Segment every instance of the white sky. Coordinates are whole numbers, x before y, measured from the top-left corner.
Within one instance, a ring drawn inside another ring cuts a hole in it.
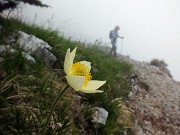
[[[107,42],[110,43],[108,36],[110,29],[113,29],[115,25],[119,25],[122,28],[119,32],[120,35],[125,37],[124,40],[122,54],[126,55],[130,55],[130,57],[137,60],[150,62],[153,58],[157,58],[163,60],[168,64],[168,68],[173,76],[175,80],[180,81],[180,60],[178,60],[180,56],[180,0],[43,0],[41,1],[51,6],[53,8],[41,8],[26,6],[23,5],[23,17],[27,20],[31,19],[31,20],[35,21],[35,15],[37,12],[37,16],[36,23],[43,25],[48,25],[53,26],[54,29],[60,29],[60,31],[65,33],[66,36],[71,36],[75,39],[79,39],[88,41],[94,41],[101,38],[103,42]],[[118,45],[118,52],[120,52],[121,40],[119,40]],[[49,20],[49,23],[46,21]]]

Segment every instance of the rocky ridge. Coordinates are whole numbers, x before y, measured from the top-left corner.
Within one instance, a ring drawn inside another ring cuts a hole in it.
[[[134,128],[136,135],[180,135],[180,82],[175,81],[169,74],[169,72],[166,72],[158,67],[152,66],[149,63],[137,61],[124,56],[120,56],[116,58],[122,61],[126,61],[134,65],[134,73],[131,78],[132,90],[129,95],[129,101],[128,101],[129,108],[133,115],[134,121]]]

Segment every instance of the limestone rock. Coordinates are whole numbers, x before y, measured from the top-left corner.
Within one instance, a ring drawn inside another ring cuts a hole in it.
[[[49,51],[53,48],[48,44],[48,43],[38,38],[33,35],[26,34],[25,32],[19,31],[19,36],[18,43],[23,50],[31,55],[36,57],[42,60],[48,64],[48,65],[53,66],[53,64],[55,64],[57,60],[56,56]]]
[[[103,108],[96,107],[94,108],[93,109],[92,121],[93,123],[105,125],[106,124],[106,120],[108,116],[108,112]]]

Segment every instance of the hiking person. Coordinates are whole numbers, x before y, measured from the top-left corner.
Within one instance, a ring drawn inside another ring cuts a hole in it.
[[[116,43],[118,38],[119,38],[123,39],[124,37],[119,36],[118,30],[119,32],[120,28],[119,26],[115,26],[114,30],[111,30],[109,34],[109,37],[111,41],[112,47],[110,51],[110,53],[111,55],[113,51],[114,53],[114,57],[116,57],[116,50],[117,48]]]

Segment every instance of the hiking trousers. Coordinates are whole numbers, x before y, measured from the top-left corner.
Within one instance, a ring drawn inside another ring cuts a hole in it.
[[[116,57],[116,48],[117,50],[116,44],[116,40],[111,40],[112,47],[110,51],[111,56],[113,51],[114,54],[114,57]]]

